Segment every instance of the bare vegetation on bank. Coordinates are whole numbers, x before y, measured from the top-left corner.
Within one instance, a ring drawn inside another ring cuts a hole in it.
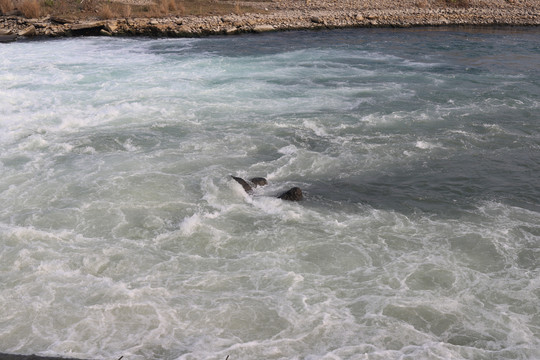
[[[240,5],[240,1],[200,0],[143,0],[138,2],[117,0],[0,0],[0,15],[13,14],[21,15],[28,18],[34,18],[48,15],[60,17],[66,17],[74,19],[95,18],[107,19],[133,17],[160,17],[178,15],[193,15],[197,16],[210,15],[220,15],[233,13],[240,14],[255,10],[249,6]]]
[[[7,13],[14,10],[14,6],[11,0],[0,0],[0,13],[3,14]]]
[[[471,2],[468,0],[417,0],[415,4],[417,8],[428,8],[433,6],[446,7],[467,8],[471,6]]]
[[[42,10],[41,4],[36,0],[23,0],[18,6],[18,8],[22,14],[24,16],[28,18],[37,18],[41,16]]]
[[[401,9],[439,10],[444,9],[473,9],[477,8],[492,9],[525,7],[539,0],[0,0],[0,15],[21,15],[27,18],[33,18],[50,15],[51,17],[62,18],[69,20],[97,19],[154,18],[192,15],[200,17],[233,14],[242,15],[248,13],[264,14],[279,11],[325,12],[348,11],[360,13],[364,11],[393,11]]]

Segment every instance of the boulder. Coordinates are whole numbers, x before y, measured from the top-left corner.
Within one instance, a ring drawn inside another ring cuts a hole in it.
[[[110,21],[105,24],[105,30],[110,33],[115,33],[118,29],[118,24],[119,23]]]
[[[303,200],[303,195],[302,190],[298,187],[294,187],[278,196],[278,198],[283,199],[281,200],[295,201],[299,201]]]
[[[253,194],[253,188],[254,187],[267,185],[268,183],[266,179],[261,177],[254,177],[249,180],[252,186],[246,181],[242,178],[231,175],[232,179],[239,183],[248,194]],[[283,200],[294,201],[298,201],[303,200],[303,195],[302,190],[298,187],[294,187],[276,197]]]
[[[31,25],[27,27],[20,31],[19,31],[18,35],[21,36],[28,37],[37,35],[36,34],[36,29],[34,25]]]
[[[250,183],[251,182],[256,186],[254,187],[260,186],[264,186],[268,184],[267,180],[265,178],[259,177],[255,177],[251,179],[250,178]]]
[[[252,187],[247,183],[244,179],[237,177],[231,175],[231,177],[241,185],[248,194],[251,194],[253,191]]]
[[[254,186],[252,187],[248,182],[241,178],[237,177],[231,175],[232,178],[240,184],[241,184],[245,191],[250,195],[253,191],[253,187],[261,186],[264,186],[268,184],[267,180],[265,178],[259,177],[255,177],[250,179],[249,182]]]
[[[67,18],[65,18],[53,16],[53,17],[50,18],[50,20],[52,23],[61,24],[61,25],[73,23],[73,21]]]

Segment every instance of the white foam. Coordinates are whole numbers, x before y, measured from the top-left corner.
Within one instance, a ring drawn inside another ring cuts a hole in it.
[[[433,149],[439,147],[439,145],[434,143],[428,142],[429,141],[418,140],[415,145],[417,148],[425,150],[428,149]]]
[[[296,146],[294,145],[289,145],[279,149],[278,152],[279,153],[286,155],[292,155],[296,153],[297,153],[298,150]]]
[[[377,181],[425,167],[438,151],[458,154],[472,142],[507,133],[534,143],[535,123],[524,129],[485,123],[484,118],[469,123],[489,101],[477,107],[456,96],[450,101],[429,98],[422,87],[449,86],[450,76],[433,71],[411,74],[418,65],[402,57],[367,50],[369,33],[354,37],[356,50],[325,48],[317,38],[315,48],[277,45],[276,53],[251,56],[245,39],[199,39],[192,43],[213,47],[209,52],[187,51],[183,40],[84,39],[15,44],[0,48],[0,79],[9,85],[0,89],[2,120],[0,124],[0,239],[0,264],[4,286],[0,288],[0,318],[6,319],[0,337],[4,350],[86,358],[174,359],[331,358],[473,358],[493,354],[526,357],[538,348],[533,316],[538,313],[537,238],[539,213],[492,200],[478,203],[473,195],[465,206],[432,213],[403,205],[399,178],[388,191],[362,194],[363,185],[378,187]],[[270,185],[256,188],[251,196],[229,175],[266,176]],[[305,202],[284,202],[275,196],[294,185],[306,190]],[[535,110],[532,101],[497,102],[497,108]],[[256,42],[282,37],[294,39],[307,35],[286,33],[257,37]],[[223,45],[240,43],[245,52],[231,54]],[[449,344],[455,338],[470,342],[463,345]],[[347,31],[338,33],[340,41],[347,41]],[[490,81],[487,73],[475,87]],[[388,41],[396,34],[384,32]]]
[[[325,129],[321,126],[317,124],[313,121],[308,120],[304,120],[303,125],[305,127],[311,130],[318,136],[324,137],[328,135]]]
[[[180,229],[183,235],[187,236],[192,235],[196,228],[200,226],[201,222],[201,218],[200,218],[199,214],[194,214],[194,215],[184,218],[180,224]]]

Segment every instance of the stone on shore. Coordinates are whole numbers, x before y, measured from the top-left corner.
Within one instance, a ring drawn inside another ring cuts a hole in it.
[[[69,27],[71,34],[76,36],[80,36],[99,35],[101,31],[105,28],[105,24],[101,21],[95,22],[85,22],[77,24],[73,24]]]
[[[261,32],[268,32],[273,31],[275,30],[274,26],[266,24],[261,24],[263,25],[256,25],[253,27],[253,31],[256,32],[260,33]]]
[[[2,42],[11,41],[20,36],[108,36],[113,35],[167,37],[194,37],[255,32],[259,33],[271,31],[358,27],[399,27],[456,25],[487,26],[491,25],[536,26],[540,25],[540,3],[536,0],[521,0],[512,2],[508,0],[469,0],[469,6],[444,6],[437,2],[431,3],[414,0],[406,0],[397,3],[392,0],[368,0],[360,2],[343,2],[338,6],[331,0],[313,0],[309,2],[294,0],[281,0],[270,5],[266,3],[260,6],[253,2],[249,2],[262,12],[211,16],[174,16],[154,18],[139,18],[131,17],[99,21],[95,20],[76,20],[74,14],[63,17],[47,16],[37,19],[27,19],[17,12],[4,13],[0,18],[0,34]]]
[[[36,34],[36,28],[34,25],[30,25],[24,29],[20,31],[19,31],[18,35],[21,36],[28,37],[35,36]]]

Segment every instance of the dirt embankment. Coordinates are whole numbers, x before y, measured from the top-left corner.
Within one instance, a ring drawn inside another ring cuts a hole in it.
[[[540,1],[536,0],[340,0],[256,0],[249,1],[227,0],[213,0],[222,10],[223,14],[202,13],[197,15],[181,15],[179,12],[156,16],[136,16],[129,13],[118,17],[109,15],[106,19],[100,18],[98,14],[82,18],[50,16],[29,19],[15,12],[0,17],[0,40],[7,41],[22,37],[46,36],[51,37],[89,35],[115,36],[138,35],[164,37],[186,37],[253,32],[354,27],[399,27],[461,25],[488,26],[494,25],[535,26],[540,25]],[[114,0],[124,6],[148,6],[150,0]]]

